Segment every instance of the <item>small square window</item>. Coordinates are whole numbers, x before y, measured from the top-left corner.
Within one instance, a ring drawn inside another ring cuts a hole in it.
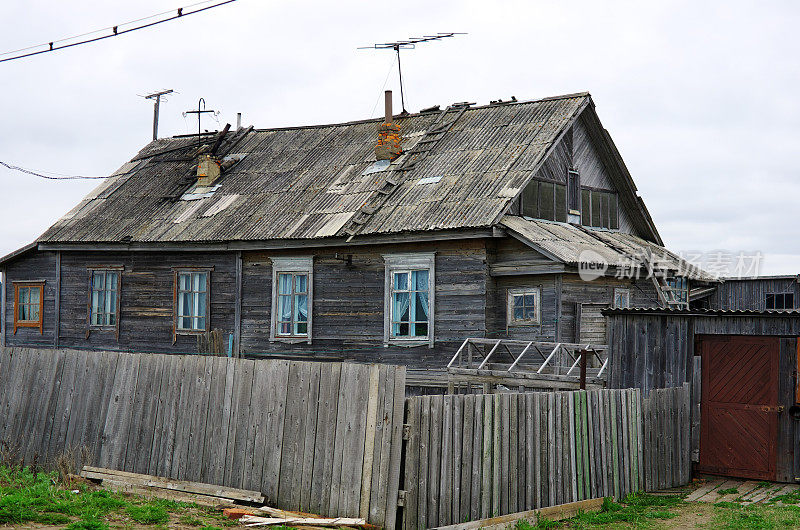
[[[531,288],[529,289],[509,289],[508,294],[507,321],[509,326],[522,325],[537,325],[541,323],[540,288]]]
[[[617,309],[625,309],[630,307],[630,290],[622,288],[614,288],[614,294],[613,307]]]

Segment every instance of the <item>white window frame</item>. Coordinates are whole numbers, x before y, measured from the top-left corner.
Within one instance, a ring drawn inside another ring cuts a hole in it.
[[[507,291],[507,324],[509,327],[524,326],[541,326],[541,287],[526,287],[524,288],[509,288]],[[527,319],[519,320],[514,317],[514,305],[513,301],[515,296],[524,296],[527,295],[534,295],[536,307],[535,318],[534,320]]]
[[[384,346],[392,345],[407,346],[416,346],[428,344],[430,348],[434,348],[435,332],[434,322],[435,308],[435,252],[428,253],[388,254],[383,255],[385,263],[384,312]],[[428,335],[424,337],[395,337],[391,336],[392,316],[393,273],[421,269],[428,270]]]
[[[270,336],[270,341],[277,342],[299,343],[303,342],[312,343],[313,318],[313,257],[272,257],[272,294]],[[281,335],[277,333],[278,320],[277,316],[278,292],[278,273],[301,274],[307,275],[307,319],[307,335]]]
[[[612,308],[617,309],[627,309],[631,307],[631,290],[627,288],[614,288],[613,293],[612,304]],[[624,296],[626,301],[626,305],[621,307],[617,305],[617,298],[618,294]]]

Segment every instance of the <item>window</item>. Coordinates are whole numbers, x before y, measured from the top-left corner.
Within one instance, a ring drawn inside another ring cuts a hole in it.
[[[313,257],[301,257],[285,258],[272,258],[273,269],[272,310],[270,339],[290,342],[299,341],[311,342],[312,321],[313,263]]]
[[[781,293],[767,293],[765,296],[765,310],[782,310],[793,309],[795,308],[794,301],[794,293],[790,292],[785,292]]]
[[[581,193],[582,223],[586,226],[613,229],[615,230],[619,228],[618,198],[616,194],[612,192],[595,190],[583,188]]]
[[[14,282],[14,335],[18,328],[28,327],[33,328],[38,328],[40,333],[43,334],[43,317],[42,312],[43,304],[44,282],[41,281],[37,282]]]
[[[100,329],[118,329],[119,299],[121,269],[100,269],[90,270],[89,309],[89,327]]]
[[[426,342],[433,346],[434,285],[434,254],[407,254],[385,255],[386,267],[385,328],[385,343],[391,343],[413,345]]]
[[[567,174],[568,190],[568,197],[569,201],[568,208],[571,210],[580,211],[581,192],[580,187],[580,175],[578,171],[574,170],[568,170]]]
[[[186,334],[201,333],[209,330],[209,317],[208,313],[209,299],[209,286],[210,268],[200,270],[176,270],[176,288],[175,292],[176,300],[176,334]]]
[[[630,290],[622,288],[614,288],[613,307],[617,309],[624,309],[630,307]]]
[[[544,219],[564,222],[567,218],[567,190],[566,185],[547,181],[538,181],[534,180],[527,185],[522,194],[522,204],[521,209],[522,215],[533,218]]]
[[[665,293],[668,300],[674,302],[688,304],[688,282],[686,278],[682,277],[667,278],[667,284],[670,290]]]
[[[530,325],[538,325],[541,323],[540,292],[540,288],[529,288],[525,289],[509,289],[508,294],[507,321],[509,326]]]

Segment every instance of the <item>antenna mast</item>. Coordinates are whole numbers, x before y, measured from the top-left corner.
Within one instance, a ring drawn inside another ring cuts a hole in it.
[[[216,112],[213,110],[206,110],[206,103],[204,98],[200,98],[198,102],[198,106],[197,110],[190,110],[185,112],[184,115],[193,114],[197,114],[198,126],[198,147],[200,147],[202,143],[201,139],[202,135],[201,130],[201,119],[202,115],[207,113],[211,114]]]
[[[360,47],[357,49],[389,49],[394,50],[397,56],[399,78],[402,110],[403,114],[407,112],[405,107],[404,92],[400,54],[400,49],[413,49],[420,43],[440,40],[458,35],[463,35],[467,33],[446,32],[433,35],[429,35],[421,37],[411,37],[406,40],[383,43],[377,43],[371,46]]]
[[[154,106],[153,131],[153,141],[157,140],[158,136],[158,128],[159,116],[160,104],[162,97],[166,103],[166,98],[165,96],[174,92],[175,91],[171,89],[158,91],[141,97],[148,99],[155,99]]]

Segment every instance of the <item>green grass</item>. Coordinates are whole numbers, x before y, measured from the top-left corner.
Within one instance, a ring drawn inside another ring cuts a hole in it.
[[[720,495],[737,494],[739,493],[737,488],[727,488],[729,489],[718,490],[716,493]]]
[[[728,530],[748,529],[765,530],[800,527],[800,507],[790,506],[774,506],[758,504],[743,506],[732,503],[716,503],[715,512],[710,527]]]
[[[541,518],[535,526],[526,521],[517,522],[517,530],[538,530],[556,528],[577,528],[582,529],[601,528],[611,526],[631,526],[639,528],[646,528],[655,526],[657,522],[662,522],[678,516],[672,509],[685,504],[681,496],[657,496],[639,492],[628,495],[622,503],[615,502],[610,498],[605,498],[601,507],[600,511],[579,513],[576,517],[557,522]]]
[[[29,524],[51,525],[72,530],[108,530],[112,525],[116,528],[129,528],[135,525],[152,525],[154,529],[168,527],[172,517],[183,525],[209,529],[236,526],[238,522],[227,519],[217,510],[192,504],[126,494],[83,485],[66,487],[59,484],[56,473],[35,473],[26,468],[0,466],[0,525],[12,525]]]

